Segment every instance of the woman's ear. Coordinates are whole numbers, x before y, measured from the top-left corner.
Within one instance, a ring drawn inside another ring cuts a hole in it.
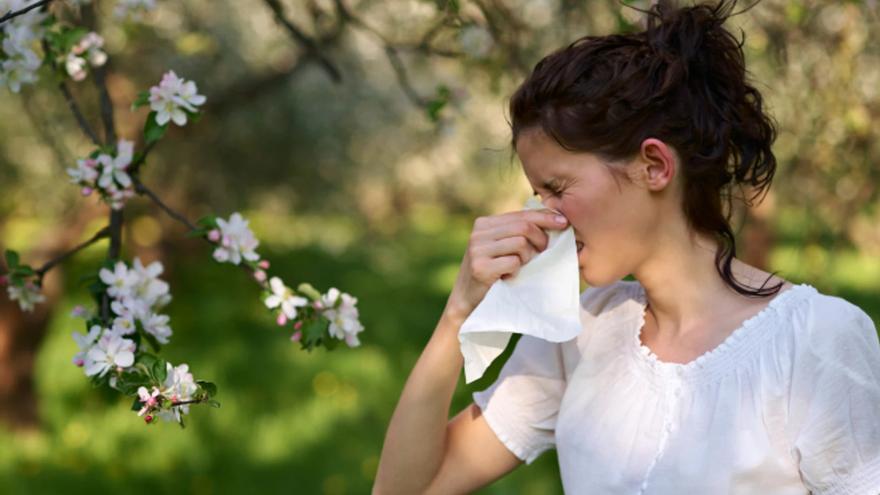
[[[641,180],[649,190],[658,191],[667,187],[672,181],[677,171],[678,162],[677,155],[673,149],[661,140],[654,138],[647,138],[642,142],[639,155]]]

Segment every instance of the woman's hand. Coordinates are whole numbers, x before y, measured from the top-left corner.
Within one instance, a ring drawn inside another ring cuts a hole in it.
[[[564,216],[547,208],[523,210],[488,216],[478,217],[475,221],[456,281],[448,299],[444,312],[462,322],[482,300],[493,283],[500,278],[508,278],[516,275],[521,267],[536,255],[547,247],[549,237],[541,228],[564,229],[569,225]]]

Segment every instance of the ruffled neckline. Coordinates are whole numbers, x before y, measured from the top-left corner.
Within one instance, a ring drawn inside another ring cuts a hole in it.
[[[692,380],[713,374],[735,359],[741,353],[733,351],[741,350],[753,337],[767,334],[755,331],[763,321],[778,313],[790,301],[796,300],[796,296],[817,291],[812,285],[804,283],[794,285],[774,296],[767,305],[757,313],[747,319],[718,345],[692,360],[686,363],[669,362],[660,360],[653,351],[641,342],[640,336],[645,323],[647,308],[646,291],[637,280],[633,285],[634,289],[633,297],[638,303],[638,317],[631,335],[631,348],[636,351],[637,358],[654,374],[662,377],[675,376],[685,380]]]

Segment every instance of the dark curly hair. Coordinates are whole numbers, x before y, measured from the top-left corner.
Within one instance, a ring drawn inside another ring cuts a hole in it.
[[[661,0],[646,11],[647,21],[644,32],[583,37],[543,58],[513,94],[509,103],[513,151],[520,132],[537,126],[568,151],[590,152],[609,163],[628,161],[639,152],[642,141],[653,136],[674,147],[681,161],[680,171],[683,188],[682,208],[692,232],[708,234],[720,241],[715,258],[717,270],[727,284],[741,294],[752,296],[776,295],[783,283],[764,289],[772,274],[757,291],[734,280],[730,265],[736,253],[734,233],[729,225],[734,187],[749,184],[757,190],[752,200],[770,187],[777,163],[771,148],[777,134],[775,121],[763,111],[762,96],[748,81],[742,48],[745,33],[739,41],[722,26],[737,1],[679,7],[672,1]],[[609,166],[616,180],[623,172]],[[750,207],[751,201],[739,196]]]

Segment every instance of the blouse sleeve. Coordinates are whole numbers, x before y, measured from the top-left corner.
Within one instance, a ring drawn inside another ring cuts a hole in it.
[[[511,355],[502,368],[496,381],[484,390],[473,393],[474,402],[479,406],[486,421],[502,443],[515,455],[527,464],[531,464],[541,453],[555,446],[555,426],[560,403],[566,384],[561,345],[524,334],[519,338]]]
[[[857,306],[839,297],[822,295],[812,300],[804,322],[807,329],[798,343],[793,365],[789,426],[794,438],[793,455],[797,459],[802,480],[813,494],[827,495],[846,494],[880,495],[880,343],[875,325],[867,314]]]

